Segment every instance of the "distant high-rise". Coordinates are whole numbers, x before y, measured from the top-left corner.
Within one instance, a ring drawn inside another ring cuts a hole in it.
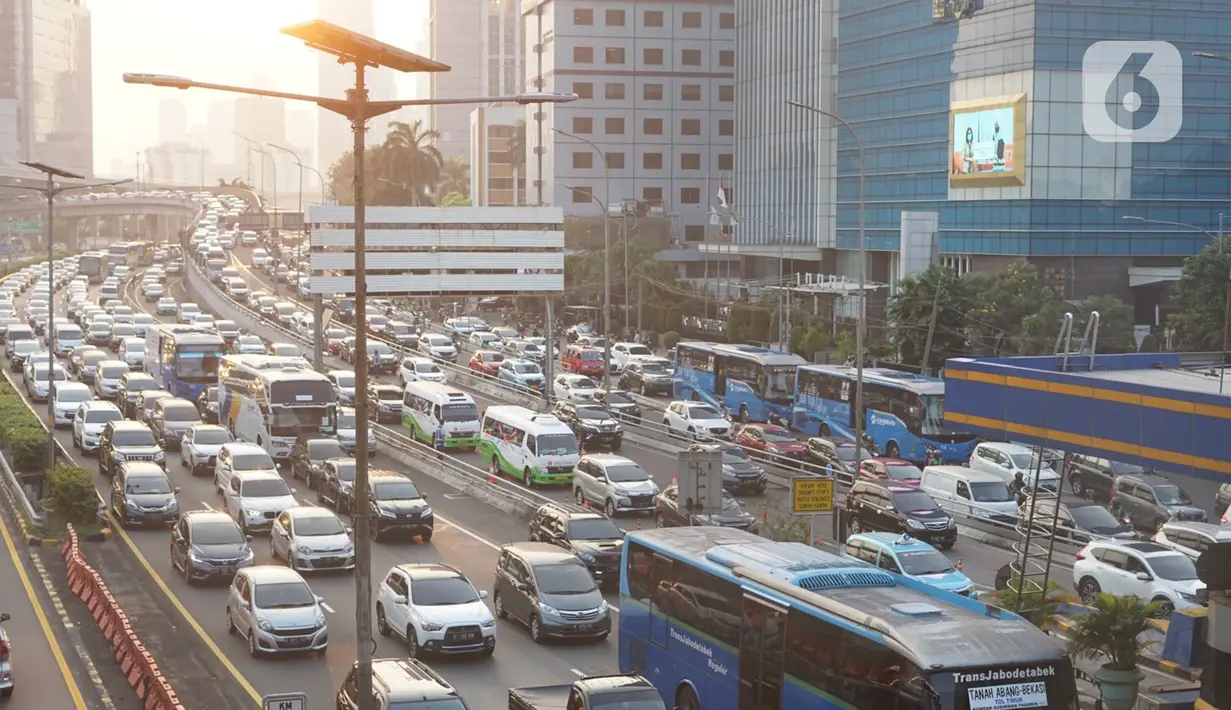
[[[349,121],[334,113],[319,109],[317,125],[317,153],[318,169],[326,175],[329,167],[354,145]],[[318,0],[318,18],[370,37],[375,36],[372,0]],[[339,64],[335,56],[322,52],[319,61],[318,94],[344,99],[347,90],[354,87],[354,66]],[[393,71],[386,68],[366,70],[366,78],[369,100],[390,100],[394,92]],[[378,117],[369,121],[365,142],[369,145],[382,142],[387,132],[388,117]]]
[[[276,150],[265,146],[270,143],[286,145],[286,106],[283,100],[260,97],[244,97],[235,100],[234,130],[238,135],[234,137],[236,153],[243,161],[246,169],[247,153],[251,140],[253,153],[251,159],[254,170],[253,177],[260,183],[273,187],[272,164],[268,161],[281,159]],[[266,155],[260,154],[263,149]]]
[[[159,136],[159,142],[163,144],[177,143],[186,140],[187,132],[187,111],[185,105],[180,99],[161,99],[158,104]]]

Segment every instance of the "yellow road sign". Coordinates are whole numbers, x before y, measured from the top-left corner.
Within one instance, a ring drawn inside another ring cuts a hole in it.
[[[811,514],[832,512],[834,503],[834,480],[829,478],[811,477],[794,477],[792,481],[791,492],[792,512],[796,514]]]

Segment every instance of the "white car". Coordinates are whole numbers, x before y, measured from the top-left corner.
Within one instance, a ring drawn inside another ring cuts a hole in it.
[[[552,387],[553,396],[557,398],[577,402],[587,402],[592,400],[598,385],[588,376],[573,374],[561,374],[554,379]]]
[[[272,458],[261,446],[248,442],[233,442],[223,445],[220,449],[214,466],[214,484],[217,491],[225,496],[234,475],[241,472],[277,473],[277,468]]]
[[[271,343],[268,349],[269,354],[278,357],[304,357],[302,349],[297,345],[290,343]]]
[[[137,336],[143,338],[145,337],[149,326],[156,322],[155,318],[151,315],[147,313],[136,313],[132,324]]]
[[[49,395],[49,378],[57,382],[57,388],[59,383],[68,381],[67,371],[57,363],[52,364],[42,357],[38,358],[32,358],[27,361],[24,382],[27,393],[33,401],[45,402]]]
[[[651,349],[642,344],[633,342],[619,342],[612,345],[611,352],[612,361],[617,370],[621,370],[631,359],[649,357],[653,357],[654,353]]]
[[[292,570],[353,570],[355,566],[355,550],[349,529],[341,522],[336,513],[325,508],[314,506],[301,506],[284,510],[274,522],[270,539],[270,554],[274,561],[283,560]]]
[[[472,653],[491,655],[496,648],[496,620],[484,601],[488,595],[485,590],[479,590],[456,568],[440,563],[410,563],[393,567],[379,585],[376,611],[377,630],[384,636],[396,635],[403,638],[408,646],[408,655],[413,658],[422,656],[425,651],[447,654]]]
[[[171,297],[163,297],[158,299],[156,307],[156,313],[159,315],[175,315],[178,305],[178,301]]]
[[[226,606],[226,624],[228,632],[246,639],[249,653],[254,659],[264,654],[313,652],[324,654],[328,645],[328,632],[322,598],[314,594],[301,575],[296,571],[272,565],[260,565],[239,570],[230,586]]]
[[[211,329],[215,328],[216,320],[213,315],[205,313],[200,313],[195,316],[191,322],[192,325],[204,328]]]
[[[178,305],[176,313],[178,322],[184,324],[191,324],[202,312],[198,304],[191,302],[185,302]]]
[[[401,363],[399,369],[399,380],[403,386],[409,381],[419,381],[444,383],[448,380],[445,373],[431,358],[421,357],[407,357]]]
[[[97,451],[101,434],[107,423],[124,419],[123,414],[116,404],[101,400],[89,400],[82,403],[76,411],[72,425],[72,440],[74,447],[86,454]]]
[[[662,422],[667,429],[669,436],[679,436],[689,439],[701,440],[710,439],[731,439],[732,427],[730,422],[725,416],[712,406],[703,402],[685,401],[674,401],[666,408]]]
[[[501,343],[508,342],[519,338],[520,334],[517,330],[511,327],[503,326],[498,326],[492,328],[489,332],[495,335]]]
[[[121,323],[132,324],[134,317],[134,310],[128,306],[120,306],[113,309],[111,313],[115,323]]]
[[[239,354],[265,354],[267,350],[265,343],[259,336],[250,334],[242,334],[237,337],[232,347]]]
[[[344,407],[339,407],[337,413],[337,423],[336,438],[343,449],[353,456],[357,446],[357,420],[354,408]],[[367,434],[367,445],[370,456],[376,454],[377,441],[374,427],[369,427]]]
[[[1195,562],[1204,550],[1218,543],[1231,542],[1231,527],[1205,522],[1191,522],[1174,520],[1164,523],[1152,538],[1153,541],[1168,548],[1187,555]]]
[[[420,339],[418,345],[419,350],[428,357],[454,362],[457,358],[457,351],[449,337],[441,334],[433,333],[424,333]]]
[[[495,334],[488,331],[475,331],[470,334],[467,340],[472,349],[486,349],[498,346],[502,339]]]
[[[188,468],[194,476],[210,470],[215,466],[217,457],[223,445],[235,441],[229,430],[222,426],[206,424],[196,424],[188,429],[181,439],[181,466]]]
[[[117,351],[117,358],[127,363],[131,369],[137,370],[143,368],[146,346],[145,340],[142,338],[132,336],[123,338]]]
[[[1072,572],[1075,587],[1080,598],[1088,604],[1098,593],[1105,592],[1118,596],[1134,596],[1147,602],[1158,602],[1160,606],[1157,614],[1158,618],[1169,618],[1173,611],[1198,607],[1197,593],[1206,586],[1199,581],[1194,561],[1187,555],[1153,542],[1110,540],[1098,540],[1090,543],[1077,553]]]
[[[350,370],[331,370],[325,373],[330,382],[333,387],[337,401],[342,404],[353,404],[355,401],[355,373]]]
[[[977,445],[968,464],[972,469],[996,475],[1011,484],[1018,473],[1022,474],[1025,484],[1031,488],[1035,488],[1036,469],[1039,473],[1040,487],[1059,494],[1059,475],[1045,462],[1040,463],[1034,450],[1019,444],[996,442],[984,442]],[[890,457],[895,454],[887,453]]]
[[[67,428],[71,426],[75,415],[81,404],[92,399],[93,395],[89,387],[85,384],[77,382],[64,382],[56,384],[53,404],[54,416],[54,424],[56,428]]]
[[[223,511],[232,516],[246,535],[256,531],[268,531],[272,529],[275,519],[284,511],[299,505],[294,496],[295,492],[276,471],[250,471],[238,470],[231,475],[229,484],[224,490]]]

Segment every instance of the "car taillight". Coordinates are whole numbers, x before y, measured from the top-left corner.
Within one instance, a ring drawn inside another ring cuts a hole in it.
[[[1082,561],[1086,559],[1085,554],[1084,556],[1083,551],[1078,551],[1075,556],[1076,561]]]
[[[7,662],[9,659],[9,646],[7,640],[0,640],[0,662]]]

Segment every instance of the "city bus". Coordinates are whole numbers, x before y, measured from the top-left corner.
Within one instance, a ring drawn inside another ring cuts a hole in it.
[[[173,396],[194,401],[209,387],[217,383],[220,362],[225,353],[225,340],[216,332],[190,325],[155,323],[146,327],[144,369],[156,379],[160,388],[171,392]]]
[[[402,420],[411,437],[433,447],[437,431],[443,435],[443,441],[445,449],[475,449],[479,443],[480,419],[477,407],[471,396],[453,386],[436,382],[410,381],[405,384],[403,396]]]
[[[78,258],[77,269],[78,275],[88,277],[90,283],[101,283],[105,278],[104,273],[106,266],[107,255],[102,252],[85,252]]]
[[[682,342],[676,348],[674,387],[675,399],[703,401],[720,408],[724,407],[742,421],[769,421],[771,411],[784,419],[790,416],[797,368],[809,362],[800,356],[748,345],[735,345],[700,342]]]
[[[134,241],[127,242],[128,251],[127,256],[127,262],[130,268],[134,268],[144,266],[150,266],[154,263],[153,258],[156,247],[154,242],[146,240]]]
[[[285,362],[292,359],[257,355],[229,355],[224,357],[218,371],[219,423],[230,429],[237,439],[260,445],[276,461],[288,461],[298,437],[331,437],[336,434],[337,424],[336,398],[331,384],[327,377],[300,363]]]
[[[990,710],[994,708],[1078,709],[1074,670],[1063,646],[1017,614],[800,543],[770,541],[738,528],[699,526],[629,531],[625,539],[620,587],[619,671],[640,674],[654,684],[669,706],[694,710]]]
[[[128,265],[128,256],[129,250],[128,243],[123,241],[118,241],[109,245],[107,249],[107,254],[106,267],[108,274],[114,271],[115,267],[121,265]]]
[[[927,461],[926,445],[936,447],[945,464],[964,464],[969,461],[977,441],[974,434],[951,431],[944,423],[944,383],[942,379],[882,368],[863,368],[864,431],[886,456],[922,463]],[[793,428],[810,435],[854,438],[855,418],[856,368],[837,365],[808,365],[798,369],[793,411],[790,418]]]

